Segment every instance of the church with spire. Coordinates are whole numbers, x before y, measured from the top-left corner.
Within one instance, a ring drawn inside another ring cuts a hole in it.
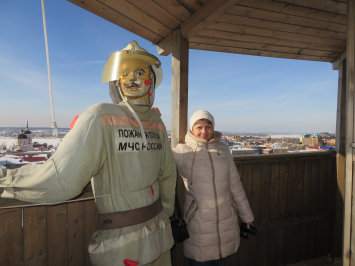
[[[32,135],[31,131],[29,131],[28,126],[28,119],[27,122],[27,126],[25,132],[21,126],[20,135],[19,133],[15,139],[15,150],[31,151],[33,150]]]

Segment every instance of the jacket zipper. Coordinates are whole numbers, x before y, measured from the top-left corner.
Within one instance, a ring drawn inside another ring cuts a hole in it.
[[[209,148],[208,149],[208,144],[206,144],[206,148],[209,155],[210,160],[212,169],[212,173],[213,183],[214,192],[216,208],[217,220],[217,230],[218,242],[219,246],[220,258],[222,258],[221,243],[220,235],[219,230],[219,212],[218,205],[217,194],[215,180],[215,174],[214,167],[211,154]]]

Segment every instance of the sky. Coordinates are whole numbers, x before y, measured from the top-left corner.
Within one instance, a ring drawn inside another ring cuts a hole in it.
[[[333,71],[331,63],[263,57],[194,50],[189,51],[189,102],[188,109],[189,117],[196,111],[201,109],[208,110],[215,118],[215,129],[224,132],[277,133],[304,133],[335,132],[336,119],[338,71]],[[101,75],[106,60],[110,54],[127,46],[130,41],[135,40],[145,49],[160,59],[164,75],[163,81],[157,90],[154,105],[161,110],[163,121],[169,131],[171,124],[171,56],[158,56],[156,48],[152,43],[65,0],[45,0],[45,4],[55,119],[59,128],[67,128],[74,117],[81,114],[92,105],[101,102],[111,102],[108,90],[108,83],[101,84]],[[47,66],[43,28],[41,0],[0,0],[0,127],[14,127],[25,126],[28,118],[29,127],[50,127],[52,119],[49,92]]]

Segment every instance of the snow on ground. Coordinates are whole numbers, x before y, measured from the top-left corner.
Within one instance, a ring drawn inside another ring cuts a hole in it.
[[[55,147],[60,143],[61,139],[62,138],[36,138],[32,140],[33,144],[35,142],[41,143],[39,144],[46,143],[48,144],[46,145],[52,145]],[[13,138],[0,138],[0,145],[3,143],[5,143],[6,147],[10,147],[10,146],[15,144],[15,139]]]
[[[20,156],[8,154],[3,154],[5,155],[0,155],[0,163],[4,164],[8,163],[15,164],[28,164],[29,162],[22,160],[22,157],[24,156]]]

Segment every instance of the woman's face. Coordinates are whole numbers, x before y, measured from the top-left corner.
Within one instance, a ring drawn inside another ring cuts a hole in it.
[[[213,125],[206,122],[200,122],[193,125],[192,132],[195,137],[203,139],[207,141],[212,137],[213,129]]]

